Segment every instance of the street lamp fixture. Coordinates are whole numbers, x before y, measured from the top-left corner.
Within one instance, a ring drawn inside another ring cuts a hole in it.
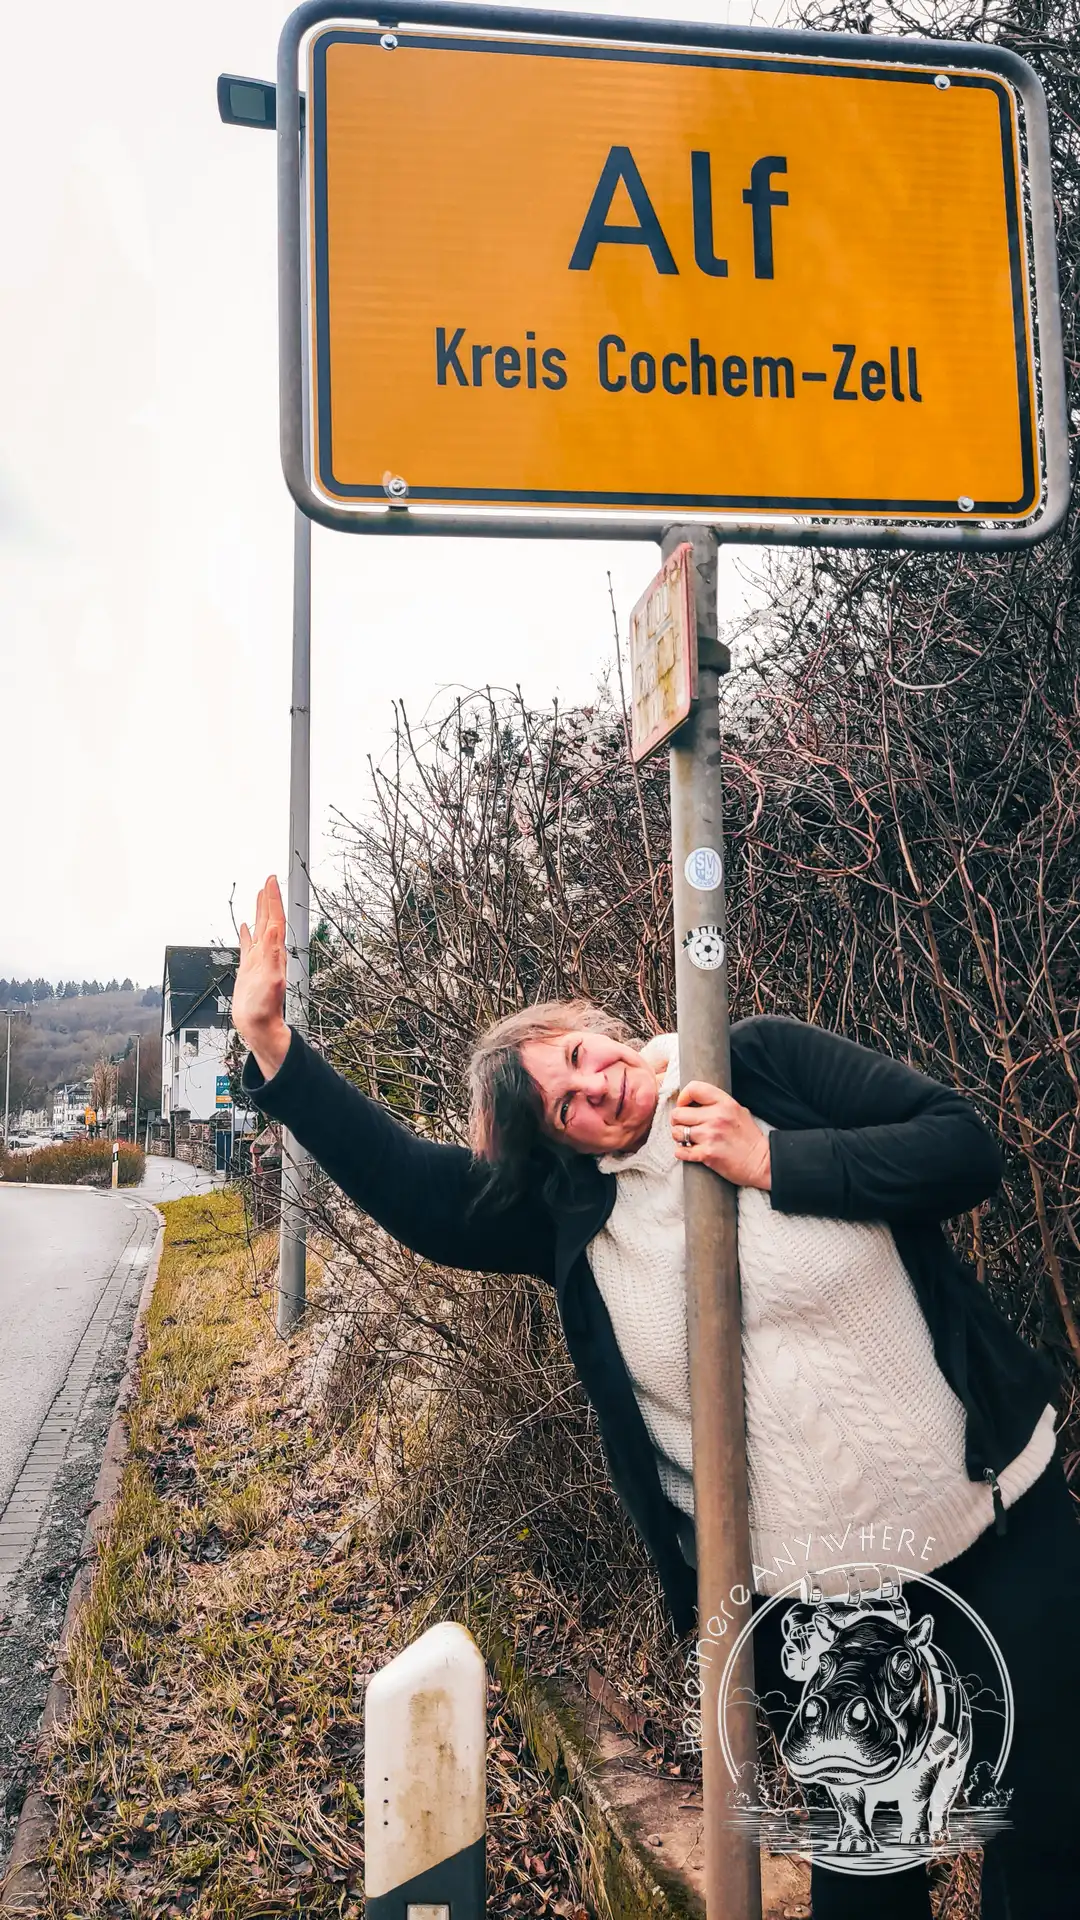
[[[230,74],[221,74],[217,82],[217,102],[221,120],[226,124],[276,130],[276,85],[272,83]]]

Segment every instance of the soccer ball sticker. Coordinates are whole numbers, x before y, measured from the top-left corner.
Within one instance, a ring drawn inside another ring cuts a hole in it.
[[[725,957],[725,946],[720,925],[706,924],[690,930],[684,938],[683,946],[692,965],[700,970],[715,971],[722,967]]]

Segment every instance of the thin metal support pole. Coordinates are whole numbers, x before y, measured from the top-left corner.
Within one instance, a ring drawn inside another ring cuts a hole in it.
[[[747,1622],[752,1584],[749,1534],[735,1188],[702,1165],[684,1165],[687,1303],[698,1580],[706,1908],[709,1920],[761,1920],[760,1866],[757,1840],[734,1824],[727,1799],[733,1783],[721,1747],[718,1707],[726,1650],[736,1636],[728,1621]],[[699,1079],[731,1091],[726,950],[721,966],[695,965],[685,942],[700,927],[712,930],[692,947],[702,961],[716,958],[716,937],[727,940],[722,866],[716,887],[694,887],[685,867],[693,851],[708,848],[723,861],[724,850],[718,678],[729,662],[716,637],[717,538],[714,530],[692,526],[667,529],[661,546],[665,560],[684,540],[692,544],[698,636],[698,701],[690,719],[673,740],[670,752],[672,859],[680,1081]],[[745,1786],[757,1757],[755,1710],[747,1706],[727,1708],[724,1728],[735,1768]],[[750,1635],[728,1694],[745,1701],[754,1687]],[[695,862],[692,872],[703,881],[714,877],[707,859]]]
[[[285,906],[288,931],[286,1018],[290,1027],[303,1031],[306,1023],[309,980],[310,732],[311,522],[295,507],[291,729],[289,865]],[[306,1225],[305,1200],[308,1156],[288,1129],[282,1132],[281,1203],[279,1243],[279,1279],[276,1319],[278,1333],[287,1338],[302,1316],[306,1305]]]
[[[12,1011],[7,1009],[7,1035],[5,1081],[4,1124],[2,1143],[4,1148],[7,1148],[9,1133],[11,1042],[11,1031]]]
[[[287,944],[286,1019],[291,1028],[304,1032],[307,1021],[309,978],[311,547],[311,520],[296,506],[294,520],[289,864],[286,896]],[[308,1156],[288,1128],[282,1131],[279,1279],[276,1318],[278,1333],[287,1338],[302,1318],[306,1305],[306,1283]],[[308,394],[309,345],[306,298],[302,298],[301,336],[302,422],[306,446],[309,421]],[[291,137],[299,150],[299,211],[304,257],[307,237],[306,172],[303,129],[299,126]]]

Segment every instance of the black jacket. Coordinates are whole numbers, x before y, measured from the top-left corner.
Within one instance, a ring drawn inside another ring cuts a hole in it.
[[[947,1242],[939,1223],[979,1204],[997,1188],[1002,1172],[999,1150],[966,1100],[906,1065],[818,1028],[785,1018],[756,1017],[737,1023],[730,1033],[734,1098],[771,1126],[771,1205],[784,1213],[888,1223],[928,1324],[938,1365],[966,1410],[966,1466],[971,1479],[1005,1466],[1026,1444],[1055,1387],[1051,1369],[1018,1338]],[[268,1082],[249,1055],[242,1082],[257,1106],[288,1127],[344,1192],[399,1241],[435,1263],[475,1271],[531,1274],[553,1285],[570,1355],[596,1414],[614,1486],[653,1556],[678,1633],[693,1626],[697,1579],[678,1547],[675,1511],[661,1489],[654,1452],[585,1251],[614,1206],[616,1181],[587,1156],[574,1160],[556,1198],[545,1200],[538,1186],[508,1207],[482,1197],[486,1175],[466,1149],[420,1139],[342,1078],[295,1033],[286,1060]]]

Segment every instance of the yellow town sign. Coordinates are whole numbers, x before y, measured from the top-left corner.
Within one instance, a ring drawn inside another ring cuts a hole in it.
[[[330,22],[307,43],[312,485],[322,501],[355,510],[394,499],[420,505],[747,519],[748,515],[1022,522],[1042,506],[1029,264],[1021,184],[1017,91],[1000,71],[960,67],[666,45],[620,45],[445,30],[386,33]]]

